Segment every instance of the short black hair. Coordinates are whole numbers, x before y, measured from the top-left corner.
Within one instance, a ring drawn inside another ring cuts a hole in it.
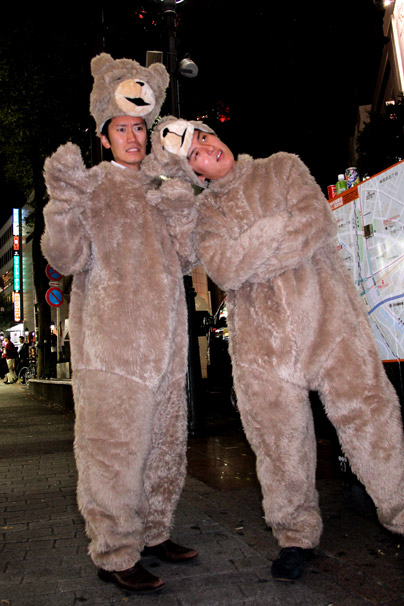
[[[105,136],[108,140],[110,143],[109,134],[109,126],[111,122],[112,118],[111,118],[104,122],[104,123],[101,130],[101,134]]]

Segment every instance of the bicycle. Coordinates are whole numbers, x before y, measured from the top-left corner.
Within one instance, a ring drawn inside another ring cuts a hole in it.
[[[18,373],[18,379],[21,384],[26,385],[30,379],[35,378],[36,376],[36,362],[32,361],[33,362],[30,362],[28,366],[25,366],[20,369]]]

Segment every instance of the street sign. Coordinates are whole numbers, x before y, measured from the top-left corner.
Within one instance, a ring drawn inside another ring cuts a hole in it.
[[[53,307],[58,307],[62,305],[63,301],[63,292],[59,287],[55,286],[51,286],[46,293],[45,297],[48,304]]]
[[[45,269],[47,277],[48,277],[50,281],[60,281],[63,277],[63,275],[61,274],[56,270],[49,264],[48,264]]]
[[[21,322],[21,293],[19,292],[14,292],[14,320],[17,324]]]

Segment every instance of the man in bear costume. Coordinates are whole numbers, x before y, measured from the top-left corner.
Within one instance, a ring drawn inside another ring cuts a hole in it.
[[[146,126],[151,126],[160,109],[168,83],[168,75],[163,65],[157,63],[145,69],[135,61],[127,59],[114,60],[105,52],[92,59],[91,69],[94,80],[90,106],[103,145],[112,150],[115,159],[86,170],[78,147],[70,143],[62,146],[45,162],[45,178],[50,200],[45,209],[45,230],[42,240],[42,250],[49,262],[62,273],[73,277],[69,315],[73,374],[72,379],[76,415],[74,447],[78,471],[78,502],[90,540],[89,553],[102,579],[134,591],[159,589],[164,582],[143,568],[139,561],[142,551],[169,561],[183,561],[197,556],[195,551],[175,544],[169,539],[173,516],[184,483],[186,467],[187,414],[185,384],[187,353],[186,309],[182,274],[187,272],[186,260],[178,256],[167,229],[167,220],[157,208],[146,201],[145,193],[154,181],[142,168],[147,138]],[[190,226],[180,218],[172,229],[178,243],[187,241]]]
[[[240,155],[236,161],[230,149],[204,124],[168,118],[160,123],[152,136],[152,160],[167,175],[180,177],[206,188],[197,198],[189,187],[188,195],[195,200],[199,216],[195,232],[196,253],[211,279],[227,293],[228,321],[234,381],[243,426],[257,459],[257,472],[262,488],[265,518],[281,548],[280,554],[271,567],[276,579],[295,579],[303,573],[306,552],[319,544],[322,526],[315,483],[316,445],[312,414],[308,396],[310,390],[317,391],[355,473],[374,501],[381,523],[392,532],[404,534],[404,439],[399,401],[380,360],[364,308],[350,275],[339,255],[336,245],[336,224],[325,198],[308,169],[296,155],[281,152],[264,159],[254,159],[248,155]],[[173,179],[169,196],[186,196],[184,185]]]

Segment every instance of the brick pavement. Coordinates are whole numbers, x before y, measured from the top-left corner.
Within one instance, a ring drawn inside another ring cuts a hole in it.
[[[196,561],[181,565],[164,564],[153,558],[145,558],[145,565],[164,579],[166,584],[161,592],[144,596],[130,594],[97,579],[94,567],[86,554],[87,544],[82,520],[77,510],[75,496],[76,474],[72,451],[73,431],[73,412],[35,397],[21,385],[5,386],[0,382],[1,453],[0,462],[0,522],[3,538],[0,554],[0,606],[108,606],[125,604],[163,606],[273,606],[329,606],[402,605],[404,601],[404,557],[400,539],[387,532],[369,515],[359,515],[343,504],[339,484],[331,479],[319,482],[325,526],[322,542],[302,578],[292,583],[274,582],[270,574],[271,560],[278,550],[262,519],[259,490],[255,484],[226,492],[212,487],[189,474],[178,510],[173,538],[198,549],[200,555]],[[194,460],[201,451],[203,439],[190,438],[190,452]]]

